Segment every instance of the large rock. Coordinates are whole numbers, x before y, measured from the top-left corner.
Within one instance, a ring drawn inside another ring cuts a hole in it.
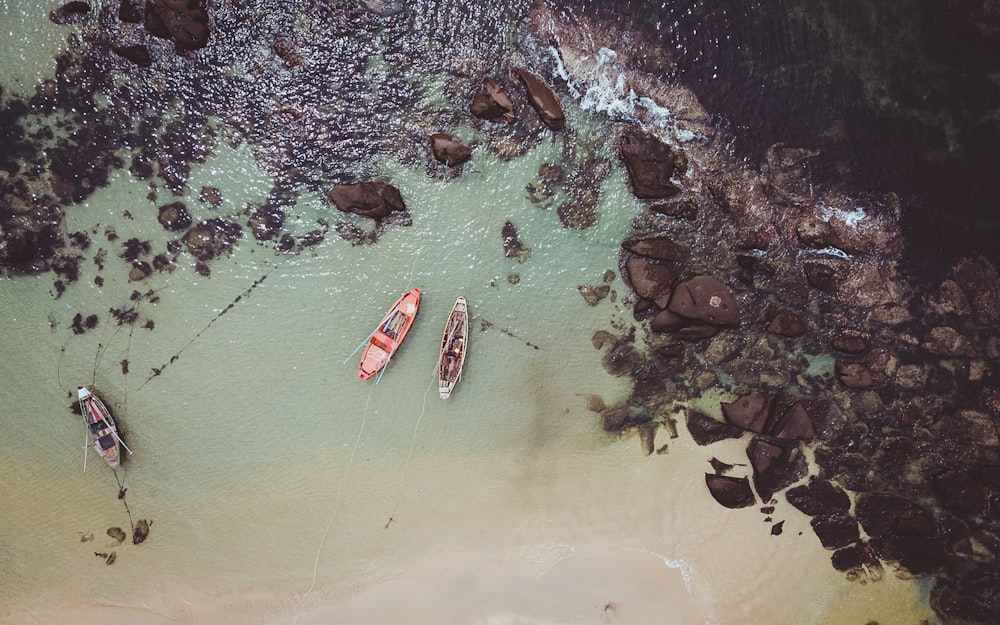
[[[444,133],[434,133],[430,138],[432,152],[435,159],[440,162],[450,167],[460,165],[468,161],[472,155],[472,150],[457,138],[451,135]]]
[[[823,547],[829,550],[837,550],[856,542],[860,537],[858,523],[853,517],[843,512],[836,512],[831,514],[815,516],[811,521],[811,525]]]
[[[959,357],[970,358],[976,356],[976,351],[970,340],[951,327],[945,326],[939,326],[931,329],[922,347],[932,354],[949,357]]]
[[[633,192],[636,197],[646,199],[661,199],[670,197],[680,192],[679,188],[672,183],[671,178],[676,174],[683,174],[686,166],[683,156],[653,136],[642,133],[633,133],[624,136],[620,149],[620,153],[629,174]]]
[[[862,527],[871,538],[872,546],[883,560],[897,562],[915,576],[938,571],[944,563],[945,553],[943,541],[938,538],[937,522],[932,514],[916,503],[894,493],[885,492],[859,493],[856,503],[855,510]]]
[[[767,429],[770,434],[776,438],[783,440],[812,440],[816,435],[814,425],[811,417],[801,402],[796,402],[781,415],[773,415]]]
[[[655,302],[658,307],[662,309],[667,307],[671,297],[673,284],[676,278],[676,273],[668,266],[643,257],[636,256],[626,260],[626,276],[629,283],[639,297]]]
[[[771,146],[767,151],[762,172],[765,181],[778,199],[792,203],[805,203],[811,200],[812,191],[808,165],[808,160],[819,155],[819,151],[805,148],[789,147],[782,143],[778,143]]]
[[[498,121],[513,122],[515,118],[513,104],[507,95],[495,80],[487,78],[476,94],[470,106],[470,113],[477,117],[491,121]]]
[[[959,517],[966,518],[982,514],[986,501],[986,494],[974,475],[962,470],[953,469],[944,471],[935,476],[932,483],[939,500],[945,509]]]
[[[112,47],[113,51],[120,56],[132,62],[141,67],[150,67],[152,64],[152,59],[146,46],[141,45],[121,46]]]
[[[845,386],[849,388],[861,389],[870,388],[877,385],[878,381],[872,371],[862,363],[837,360],[835,366],[836,375],[838,380]]]
[[[706,445],[730,438],[738,438],[743,435],[743,430],[736,426],[713,418],[698,411],[688,409],[686,416],[686,423],[693,440],[699,445]]]
[[[854,331],[847,331],[837,334],[831,341],[831,346],[836,350],[850,354],[859,354],[868,350],[871,346],[871,337],[865,333]]]
[[[660,234],[629,237],[622,244],[623,248],[635,254],[653,259],[665,261],[680,262],[687,260],[690,255],[689,247],[675,243],[668,235]]]
[[[813,479],[807,484],[792,488],[786,494],[786,498],[790,504],[808,516],[827,515],[837,512],[845,513],[849,511],[851,502],[847,493],[827,480]]]
[[[760,392],[753,392],[738,398],[735,402],[728,403],[722,403],[722,411],[726,421],[739,428],[757,433],[764,433],[768,421],[770,406],[770,397]]]
[[[148,32],[155,36],[168,39],[173,39],[177,47],[189,50],[201,49],[207,45],[210,32],[208,14],[197,0],[147,0],[145,10],[145,25]]]
[[[770,441],[756,436],[751,442],[748,448],[747,453],[754,471],[754,485],[762,500],[769,501],[776,492],[787,487],[805,475],[807,471],[805,459],[797,447]]]
[[[737,326],[740,320],[738,305],[727,287],[716,278],[701,275],[677,285],[668,307],[670,311],[687,318],[701,321],[716,326]]]
[[[1000,329],[1000,274],[992,263],[982,256],[974,259],[970,258],[963,258],[954,268],[955,280],[968,296],[973,310],[978,321]]]
[[[191,254],[201,261],[207,261],[230,251],[235,244],[242,236],[242,228],[237,224],[221,218],[215,218],[200,223],[187,232],[182,240]]]
[[[565,116],[560,102],[551,89],[537,76],[523,69],[518,69],[518,74],[527,92],[527,100],[537,112],[542,121],[551,129],[557,131],[565,128]]]
[[[836,570],[856,574],[865,570],[877,572],[877,580],[881,575],[881,564],[876,553],[867,543],[860,541],[852,545],[838,550],[831,557],[831,563]]]
[[[391,185],[383,182],[360,182],[348,184],[340,184],[333,187],[329,193],[330,198],[339,210],[356,214],[371,218],[377,221],[383,219],[394,212],[405,212],[406,208],[398,189]]]
[[[808,327],[802,318],[796,314],[786,309],[782,309],[775,312],[767,325],[766,330],[771,333],[787,337],[797,337],[803,335],[808,331]]]
[[[178,231],[186,229],[192,224],[192,220],[184,202],[176,201],[159,207],[158,218],[159,223],[168,231]]]
[[[140,0],[121,0],[120,2],[118,16],[120,20],[124,22],[137,24],[142,21],[142,17],[141,13],[136,5]]]
[[[944,625],[966,625],[995,624],[996,606],[988,606],[977,598],[961,592],[955,588],[954,584],[944,579],[939,579],[930,593],[929,603]]]
[[[79,23],[90,13],[91,9],[90,4],[87,2],[77,0],[68,2],[50,13],[50,20],[54,23],[62,25]]]
[[[756,501],[747,478],[745,477],[740,478],[710,474],[706,473],[706,484],[711,494],[716,501],[727,508],[735,509],[747,507],[753,505]]]

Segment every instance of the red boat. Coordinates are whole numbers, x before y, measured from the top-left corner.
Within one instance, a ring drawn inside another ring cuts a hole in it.
[[[376,329],[369,337],[363,351],[358,373],[358,379],[365,380],[383,369],[387,364],[405,337],[413,322],[419,306],[420,298],[420,289],[414,288],[407,292],[396,301],[383,318]]]

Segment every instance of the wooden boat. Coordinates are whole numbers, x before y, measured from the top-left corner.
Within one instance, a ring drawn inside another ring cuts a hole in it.
[[[415,288],[408,291],[397,300],[382,319],[376,329],[369,337],[364,347],[358,372],[358,379],[366,380],[385,367],[404,339],[414,320],[419,306],[420,296],[420,290]]]
[[[121,440],[118,434],[116,425],[108,409],[101,400],[84,386],[78,386],[78,392],[79,404],[95,449],[113,469],[120,464],[120,452]]]
[[[467,349],[469,318],[466,299],[459,295],[448,318],[443,335],[438,363],[439,393],[441,399],[446,399],[450,396],[461,376]]]

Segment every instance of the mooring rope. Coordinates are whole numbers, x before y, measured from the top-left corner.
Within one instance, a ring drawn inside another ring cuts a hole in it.
[[[386,529],[394,520],[395,513],[399,505],[402,495],[403,488],[412,454],[420,423],[425,413],[427,398],[429,392],[437,378],[437,370],[427,387],[423,396],[422,409],[416,421],[409,445],[408,453],[405,461],[396,496],[396,502],[384,527]]]
[[[299,600],[298,610],[293,620],[293,625],[297,623],[298,619],[302,612],[304,602],[315,588],[318,575],[318,566],[324,546],[333,522],[337,515],[342,500],[343,488],[355,459],[367,421],[369,404],[376,386],[372,384],[364,406],[362,422],[359,429],[350,455],[348,464],[339,482],[333,510],[330,515],[325,527],[315,556],[310,587],[306,591]]]

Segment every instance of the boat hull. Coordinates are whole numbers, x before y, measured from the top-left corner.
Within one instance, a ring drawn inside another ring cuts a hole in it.
[[[358,371],[358,379],[366,380],[383,369],[398,349],[413,323],[418,310],[421,296],[419,289],[414,288],[403,294],[393,305],[382,319],[368,340],[363,351]]]
[[[442,339],[439,358],[437,367],[439,383],[439,398],[444,399],[449,398],[461,377],[468,346],[468,337],[469,319],[467,302],[464,297],[459,296],[454,304],[446,324]]]
[[[78,396],[81,412],[87,425],[95,449],[108,465],[114,468],[119,466],[121,460],[120,443],[116,425],[109,410],[99,397],[81,385],[78,389]]]

